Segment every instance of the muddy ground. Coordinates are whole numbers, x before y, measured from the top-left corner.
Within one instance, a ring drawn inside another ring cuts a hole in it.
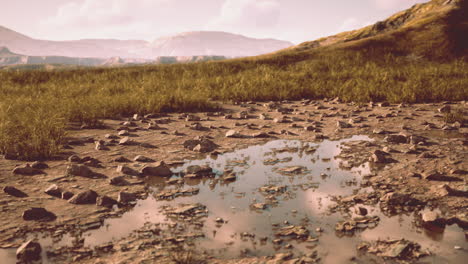
[[[459,123],[448,123],[444,121],[445,112],[456,109],[468,110],[466,102],[404,105],[360,105],[340,103],[337,99],[328,101],[254,102],[224,105],[221,113],[202,113],[137,116],[104,121],[104,128],[70,128],[69,139],[60,156],[34,165],[35,169],[22,167],[31,162],[0,158],[0,184],[3,190],[0,194],[0,257],[3,263],[14,263],[16,249],[30,238],[48,237],[53,241],[48,248],[42,246],[42,262],[47,263],[170,263],[332,263],[311,247],[306,252],[290,252],[287,244],[275,253],[259,255],[241,252],[236,256],[225,257],[205,251],[197,241],[202,236],[196,226],[203,226],[211,210],[202,204],[167,209],[165,214],[175,216],[174,223],[183,223],[184,228],[163,231],[152,223],[128,236],[90,248],[77,237],[88,230],[100,228],[107,219],[117,219],[133,208],[137,201],[155,195],[154,185],[164,184],[170,177],[163,177],[168,168],[172,170],[190,160],[198,160],[280,139],[307,142],[318,142],[345,139],[357,135],[369,136],[370,140],[348,143],[340,154],[342,169],[351,169],[367,163],[372,172],[360,181],[353,194],[345,197],[337,195],[326,209],[330,213],[338,212],[343,218],[332,224],[338,238],[340,234],[351,235],[362,223],[379,225],[379,220],[366,218],[365,205],[378,206],[383,214],[389,216],[411,212],[416,216],[413,224],[422,230],[456,225],[462,236],[468,237],[467,127]],[[356,255],[346,259],[350,263],[411,263],[423,259],[432,253],[418,245],[421,241],[400,240],[363,241],[353,251]],[[220,177],[219,181],[228,181],[229,170],[222,175],[204,175],[197,172],[180,174],[170,184],[178,184],[190,196],[197,196],[196,183],[185,187],[184,180]],[[456,256],[442,263],[452,263],[468,258],[468,245],[465,241],[454,249]],[[320,244],[320,239],[311,235],[301,236],[301,228],[298,224],[290,235]],[[349,211],[359,209],[361,218],[349,218]],[[275,243],[276,237],[258,238],[259,242]],[[112,198],[103,202],[98,198],[101,206],[95,205],[96,195]],[[60,242],[65,235],[72,245],[61,246]],[[76,197],[79,192],[94,190],[85,197]],[[253,210],[262,209],[263,204],[253,203]],[[73,204],[69,200],[81,200],[89,204]],[[55,183],[59,189],[50,189],[48,194],[44,191]],[[45,208],[47,212],[29,210],[33,208]],[[301,168],[289,168],[292,174]],[[139,155],[143,155],[138,161],[133,160]],[[202,141],[186,142],[193,139]],[[139,232],[146,235],[134,235]]]

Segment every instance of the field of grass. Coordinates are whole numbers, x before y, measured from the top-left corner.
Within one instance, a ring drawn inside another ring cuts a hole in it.
[[[409,102],[432,102],[446,100],[468,100],[468,62],[462,59],[440,62],[401,54],[376,52],[371,49],[356,51],[333,49],[323,49],[320,53],[312,51],[291,51],[279,55],[245,59],[190,64],[129,67],[125,68],[94,68],[58,70],[0,71],[0,152],[28,159],[49,157],[57,153],[65,136],[67,124],[72,121],[90,125],[103,118],[127,117],[136,113],[144,114],[157,112],[180,111],[210,111],[218,107],[214,101],[278,100],[307,98],[312,99],[339,97],[346,101],[366,102],[370,101]]]

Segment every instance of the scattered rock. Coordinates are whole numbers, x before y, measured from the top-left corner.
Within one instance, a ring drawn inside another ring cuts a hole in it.
[[[95,204],[97,199],[98,195],[95,191],[91,190],[87,190],[89,191],[84,191],[74,195],[73,197],[68,200],[69,203],[74,204]]]
[[[40,174],[44,174],[45,173],[41,170],[37,169],[31,167],[30,164],[26,164],[26,165],[19,166],[14,168],[13,170],[13,174],[20,175],[24,175],[31,176]]]
[[[82,165],[72,164],[67,167],[66,175],[73,176],[79,176],[89,178],[91,178],[95,176],[95,174],[90,168],[85,165]]]
[[[141,162],[154,162],[154,160],[150,158],[146,157],[142,155],[139,155],[135,157],[134,160],[134,161]]]
[[[134,193],[132,193],[124,192],[123,191],[119,193],[117,201],[120,203],[124,204],[128,204],[137,200],[137,195]]]
[[[125,176],[118,176],[111,178],[109,181],[109,182],[111,185],[120,186],[124,186],[129,185],[129,183],[125,178]]]
[[[447,176],[437,171],[433,170],[431,171],[429,171],[422,174],[423,179],[433,181],[462,181],[462,179],[455,177],[451,176]]]
[[[145,176],[152,176],[165,177],[169,177],[173,175],[173,173],[169,167],[163,162],[165,161],[161,161],[152,166],[146,166],[141,170],[141,174]]]
[[[15,197],[22,198],[27,197],[28,195],[22,191],[18,189],[13,186],[5,186],[3,189],[4,192],[10,195]]]
[[[36,161],[32,163],[31,166],[32,168],[40,170],[47,169],[50,167],[46,164],[47,163]]]
[[[45,190],[46,195],[47,194],[58,198],[60,198],[62,197],[62,193],[63,191],[57,186],[59,185],[54,184],[50,186]]]
[[[56,215],[51,212],[48,211],[44,208],[33,207],[24,211],[22,215],[22,218],[27,221],[33,220],[36,221],[52,221],[56,219]]]
[[[384,140],[386,142],[394,144],[403,144],[408,142],[408,138],[404,135],[389,135],[385,137]]]
[[[31,240],[29,240],[21,245],[17,250],[16,253],[16,259],[22,263],[30,263],[33,261],[37,261],[41,259],[41,255],[42,249],[40,244]]]

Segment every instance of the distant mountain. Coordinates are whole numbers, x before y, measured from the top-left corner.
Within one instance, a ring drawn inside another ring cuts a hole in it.
[[[10,29],[0,26],[0,45],[8,48],[15,53],[33,56],[56,56],[96,58],[111,58],[115,57],[128,58],[153,59],[157,57],[169,56],[173,57],[182,56],[210,56],[241,57],[258,55],[272,52],[292,46],[293,44],[289,42],[270,39],[256,39],[228,33],[224,32],[203,32],[205,31],[184,33],[168,37],[160,38],[152,42],[141,40],[92,39],[88,39],[65,41],[53,41],[34,39]]]
[[[231,57],[243,57],[264,54],[276,51],[292,46],[293,44],[289,42],[272,39],[256,39],[234,34],[224,32],[204,31],[199,31],[195,32],[189,32],[167,37],[157,39],[151,43],[151,48],[154,56],[186,56],[209,55],[221,55]]]
[[[19,65],[33,65],[42,64],[70,66],[70,65],[83,66],[121,66],[135,64],[163,64],[186,63],[198,62],[214,60],[222,60],[227,58],[223,56],[184,56],[172,57],[168,56],[164,57],[158,57],[154,59],[138,59],[114,57],[108,59],[104,58],[85,58],[77,57],[55,56],[31,56],[14,53],[10,51],[7,47],[0,47],[0,67],[7,68],[12,68],[4,66]]]

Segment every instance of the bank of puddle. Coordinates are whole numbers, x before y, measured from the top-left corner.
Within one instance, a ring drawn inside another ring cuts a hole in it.
[[[164,180],[149,181],[153,194],[146,199],[138,201],[135,207],[120,217],[106,220],[100,228],[84,232],[80,237],[84,242],[84,247],[92,248],[113,241],[118,244],[132,234],[153,225],[163,229],[177,228],[173,223],[179,221],[167,216],[167,208],[180,206],[180,204],[201,204],[201,210],[207,213],[200,218],[203,225],[179,222],[178,227],[185,228],[184,232],[203,233],[204,237],[195,239],[196,249],[205,251],[218,258],[231,258],[273,255],[279,252],[293,252],[300,255],[316,250],[323,263],[345,263],[358,254],[356,249],[360,242],[382,239],[406,239],[420,244],[423,249],[434,253],[426,259],[440,263],[463,263],[467,256],[466,251],[453,249],[457,246],[466,246],[464,231],[454,224],[436,232],[416,227],[414,223],[416,218],[414,214],[402,214],[390,217],[383,215],[378,206],[362,206],[367,208],[370,216],[377,216],[381,219],[376,224],[350,235],[342,235],[335,231],[335,224],[345,218],[341,212],[330,213],[329,206],[334,205],[333,196],[348,196],[364,190],[360,185],[361,180],[372,173],[369,163],[365,162],[357,167],[344,169],[342,159],[338,156],[346,143],[372,140],[366,136],[354,136],[350,139],[312,143],[290,140],[278,140],[201,160],[189,161],[172,170],[176,173],[173,178],[181,177],[178,173],[193,165],[209,165],[217,176],[213,178],[186,180],[183,186],[168,185]],[[58,240],[43,234],[36,237],[45,250],[62,246],[70,246],[75,238],[67,233]],[[304,226],[308,232],[307,239],[298,239],[278,236],[278,232],[289,226]],[[179,188],[197,190],[196,194],[185,196],[179,196],[169,200],[163,200],[157,195],[162,192]],[[273,196],[259,190],[264,187],[285,187],[281,193]],[[1,250],[0,259],[15,261],[15,250]],[[226,175],[226,171],[235,176],[235,180],[226,181],[220,180]],[[259,209],[252,206],[256,204],[262,204]],[[44,262],[48,262],[45,252],[43,258]],[[357,216],[351,209],[351,216]]]

